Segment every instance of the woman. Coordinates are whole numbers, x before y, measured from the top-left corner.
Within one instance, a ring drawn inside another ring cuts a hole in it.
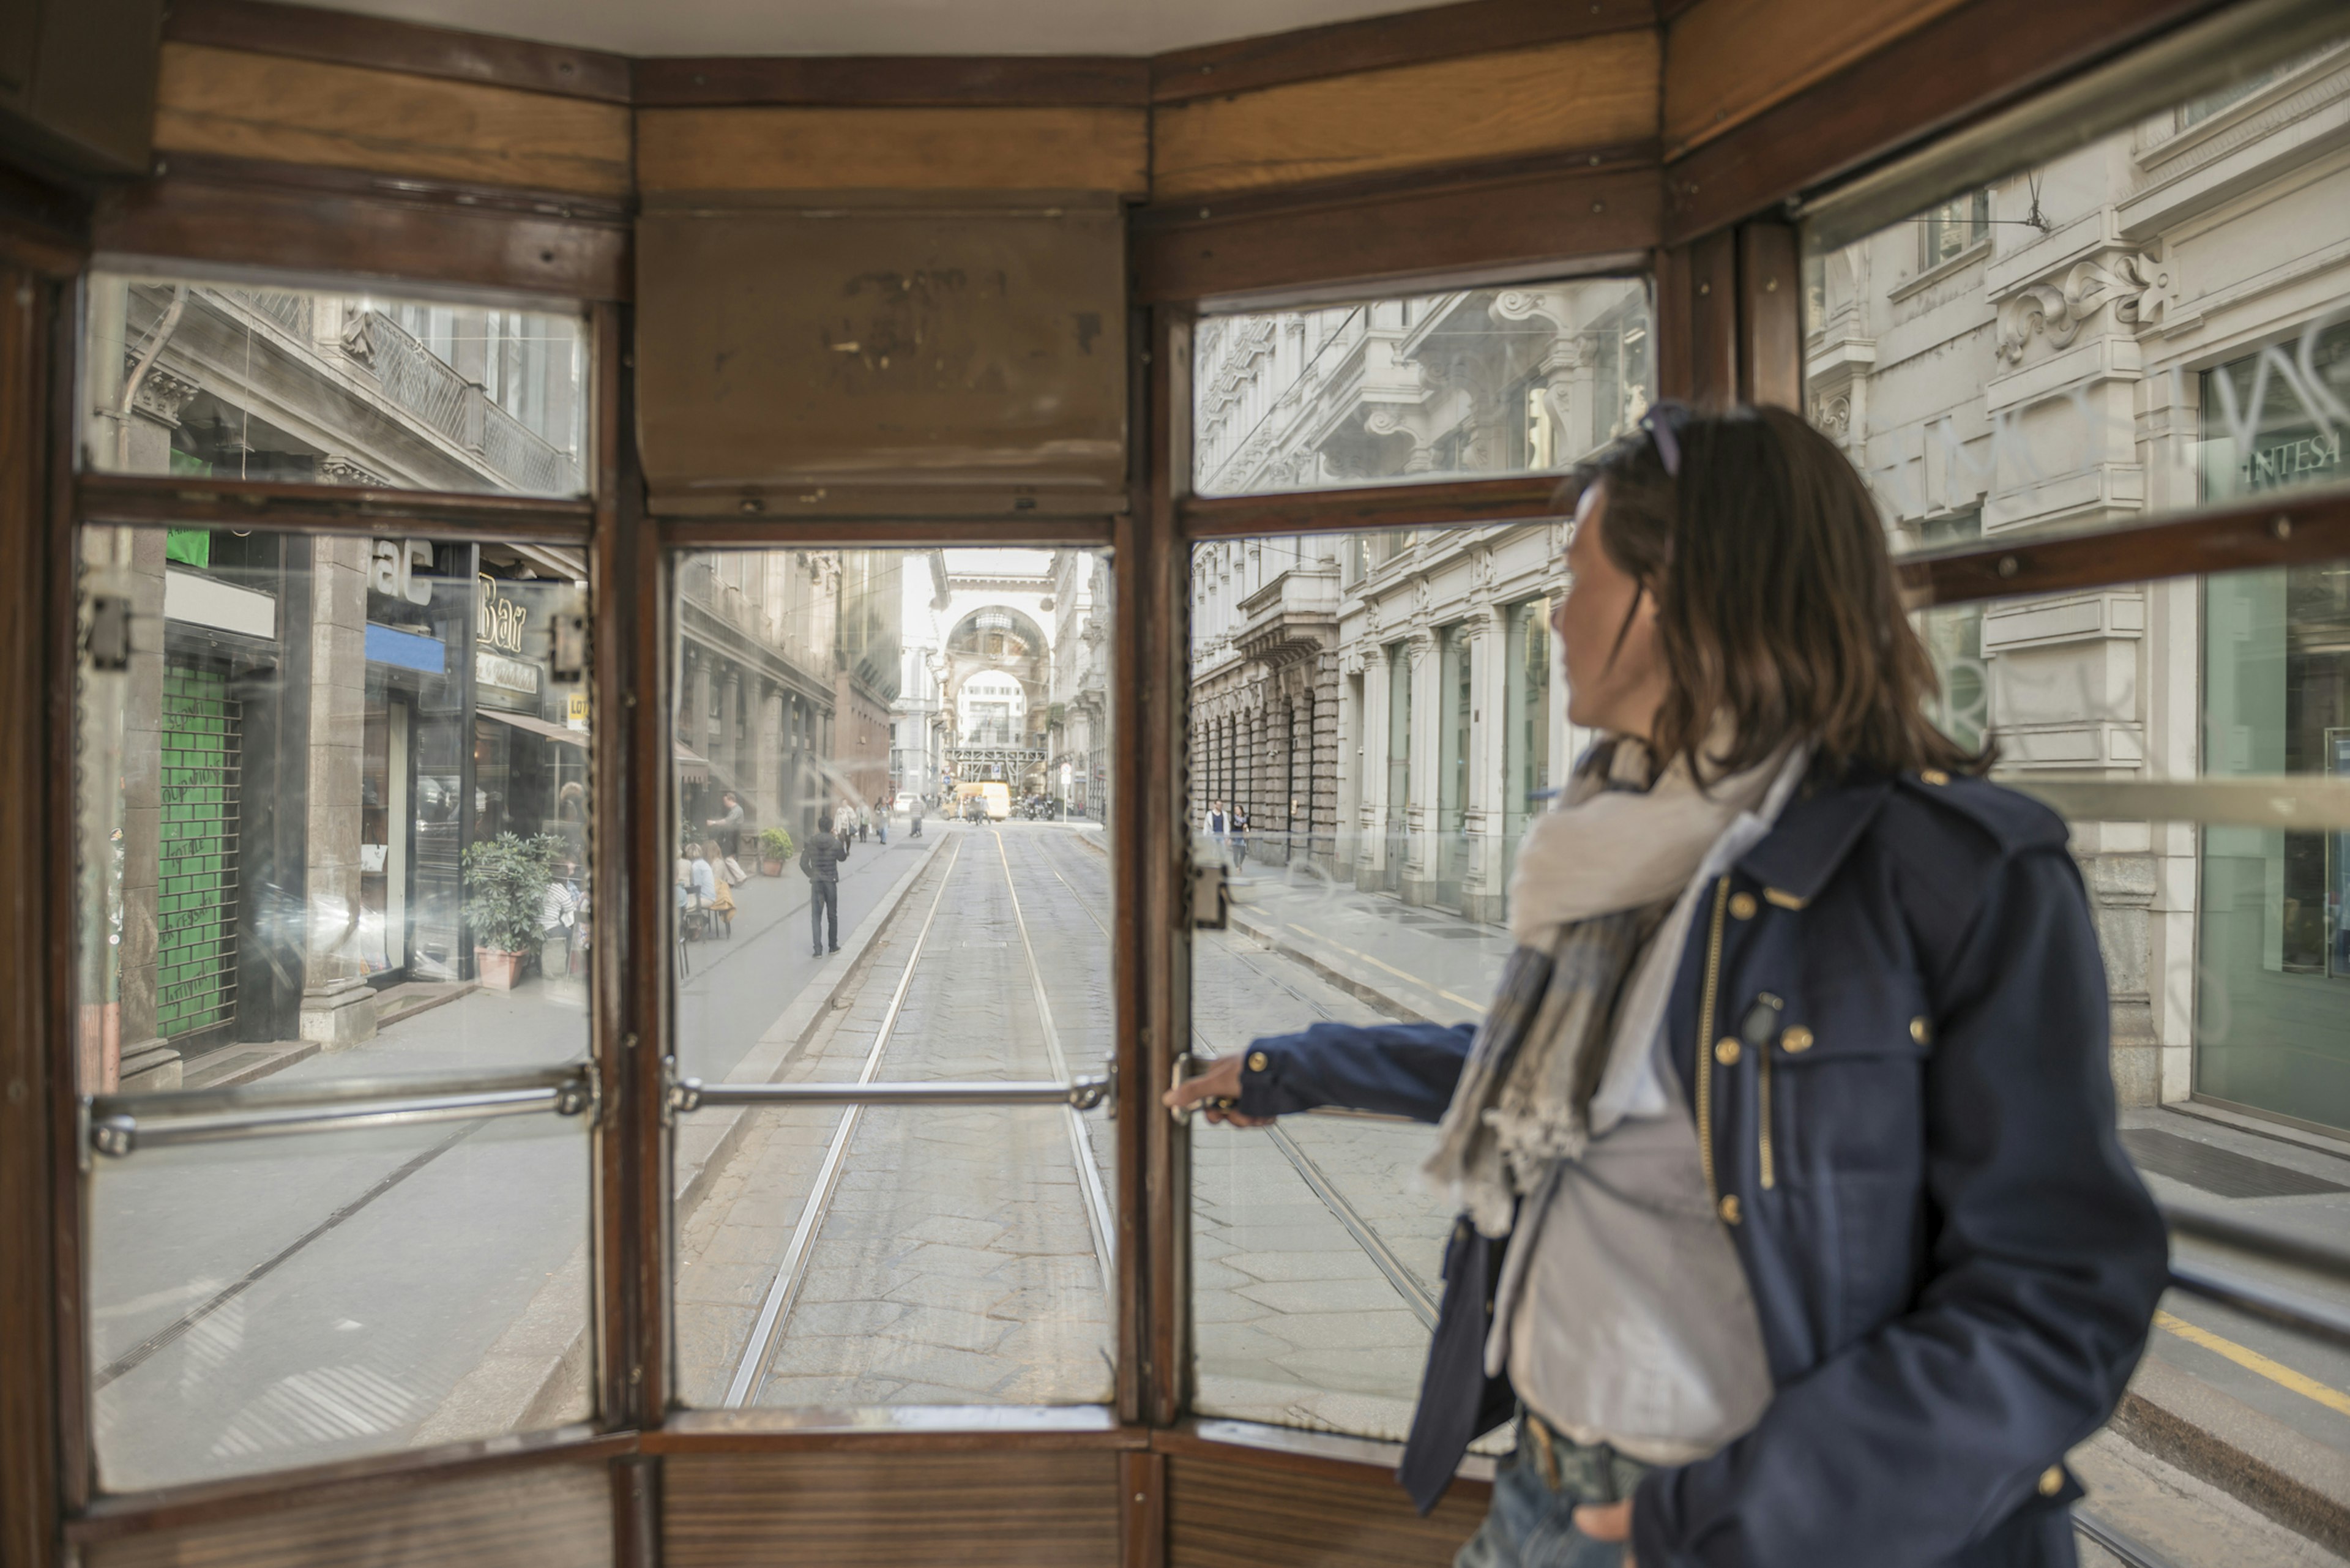
[[[1518,1441],[1461,1565],[1972,1565],[2073,1563],[2065,1452],[2105,1422],[2138,1356],[2167,1270],[2162,1223],[2114,1137],[2105,979],[2082,882],[2054,814],[1980,777],[1991,759],[1962,753],[1922,717],[1933,672],[1900,607],[1874,504],[1842,453],[1792,414],[1762,409],[1706,418],[1667,404],[1582,472],[1566,593],[1554,615],[1575,721],[1602,733],[1559,805],[1530,828],[1509,893],[1516,950],[1482,1026],[1330,1024],[1258,1042],[1166,1096],[1244,1125],[1326,1103],[1442,1120],[1430,1170],[1463,1209],[1402,1480],[1424,1510],[1440,1496],[1470,1439],[1518,1407]]]

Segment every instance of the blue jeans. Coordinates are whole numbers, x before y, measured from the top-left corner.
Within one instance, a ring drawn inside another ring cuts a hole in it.
[[[1628,1542],[1596,1542],[1575,1528],[1571,1519],[1575,1507],[1626,1500],[1648,1468],[1604,1447],[1580,1445],[1541,1428],[1539,1419],[1522,1410],[1518,1423],[1516,1448],[1497,1469],[1488,1515],[1478,1532],[1455,1556],[1455,1568],[1620,1568]]]

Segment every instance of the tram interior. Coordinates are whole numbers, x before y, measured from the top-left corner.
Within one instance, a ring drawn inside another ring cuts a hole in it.
[[[1457,1221],[1422,1172],[1437,1133],[1398,1116],[1327,1109],[1253,1127],[1162,1106],[1168,1086],[1315,1024],[1475,1026],[1503,982],[1519,846],[1598,734],[1575,721],[1555,629],[1581,464],[1670,403],[1793,409],[1861,473],[1934,676],[1931,722],[2065,820],[2106,969],[2117,1139],[2170,1226],[2170,1285],[2111,1417],[2036,1470],[2082,1563],[2201,1568],[2350,1562],[2350,16],[2314,0],[1456,0],[623,5],[610,0],[0,0],[0,1566],[1003,1563],[1178,1568],[1454,1563],[1513,1463],[1512,1428],[1485,1431],[1425,1514],[1399,1489]],[[1689,1562],[1779,1563],[1727,1535]]]

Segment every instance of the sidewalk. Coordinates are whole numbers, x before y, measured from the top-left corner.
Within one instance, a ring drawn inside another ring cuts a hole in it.
[[[1428,908],[1410,908],[1392,897],[1276,868],[1263,868],[1232,877],[1229,918],[1232,928],[1271,946],[1399,1020],[1454,1023],[1481,1018],[1513,944],[1505,930]]]

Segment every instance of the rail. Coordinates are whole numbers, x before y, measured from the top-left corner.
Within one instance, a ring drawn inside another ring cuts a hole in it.
[[[120,1159],[140,1150],[245,1139],[554,1113],[569,1117],[591,1110],[597,1099],[592,1071],[585,1063],[528,1072],[409,1080],[357,1080],[332,1085],[267,1085],[224,1090],[103,1095],[83,1100],[88,1147],[99,1154]]]
[[[927,1081],[873,1083],[730,1084],[708,1085],[691,1077],[674,1082],[670,1092],[671,1109],[685,1114],[707,1106],[769,1106],[793,1105],[1062,1106],[1082,1112],[1114,1103],[1114,1075],[1107,1073],[1076,1075],[1068,1081]]]

